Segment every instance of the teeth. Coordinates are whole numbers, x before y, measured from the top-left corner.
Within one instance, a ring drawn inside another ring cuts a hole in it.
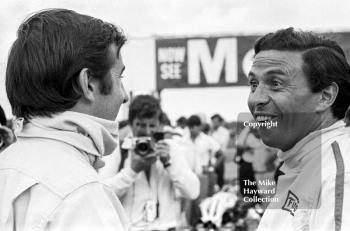
[[[272,119],[272,117],[270,116],[257,116],[256,119],[258,122],[271,121]]]

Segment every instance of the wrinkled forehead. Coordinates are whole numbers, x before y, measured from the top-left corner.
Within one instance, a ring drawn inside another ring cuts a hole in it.
[[[302,57],[302,52],[296,51],[287,51],[269,50],[265,50],[267,51],[262,51],[257,54],[254,58],[252,67],[251,71],[253,72],[260,71],[279,70],[284,73],[288,74],[292,74],[292,72],[299,71],[301,70],[303,62]]]

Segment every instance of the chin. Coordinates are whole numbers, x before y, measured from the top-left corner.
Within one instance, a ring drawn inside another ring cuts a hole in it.
[[[264,144],[270,147],[277,148],[279,148],[280,149],[282,145],[281,144],[281,135],[277,135],[280,134],[275,130],[277,129],[258,129],[259,135],[260,135],[262,140]]]

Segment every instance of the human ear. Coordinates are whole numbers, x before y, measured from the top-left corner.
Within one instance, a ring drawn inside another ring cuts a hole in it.
[[[320,112],[320,111],[324,111],[332,106],[333,104],[334,103],[339,91],[339,88],[337,84],[333,82],[331,82],[333,83],[322,90],[321,89],[320,96],[319,104],[316,109],[316,110]]]
[[[82,97],[86,100],[90,102],[94,101],[94,93],[97,89],[96,82],[91,76],[88,68],[83,68],[80,72],[79,74],[78,81],[80,88],[83,94],[82,93]]]

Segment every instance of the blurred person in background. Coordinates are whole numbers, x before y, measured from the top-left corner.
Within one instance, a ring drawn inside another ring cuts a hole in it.
[[[276,201],[270,203],[261,220],[258,230],[347,230],[350,225],[350,155],[350,137],[343,120],[350,103],[350,68],[343,50],[336,42],[311,32],[296,31],[292,28],[287,28],[266,35],[257,40],[254,47],[255,53],[253,64],[248,76],[248,80],[251,90],[248,101],[249,108],[255,120],[260,123],[265,124],[271,122],[277,123],[277,127],[259,127],[258,132],[264,143],[269,146],[280,149],[277,157],[284,162],[280,169],[284,174],[279,177],[275,197]]]
[[[187,121],[186,117],[182,116],[180,117],[176,120],[176,126],[181,128],[184,129],[185,129],[187,125]]]
[[[202,172],[202,168],[198,165],[199,161],[199,158],[195,151],[195,147],[193,143],[184,137],[183,133],[179,132],[179,130],[168,125],[164,125],[163,130],[165,134],[165,138],[169,138],[170,139],[177,144],[178,154],[181,154],[183,158],[186,162],[192,171],[199,177]],[[193,218],[192,210],[195,200],[187,198],[182,198],[181,204],[182,218],[182,223],[184,227],[190,225]]]
[[[202,169],[202,173],[208,170],[208,168],[214,167],[213,168],[217,175],[217,183],[220,187],[224,184],[223,173],[224,172],[223,165],[223,154],[219,144],[211,137],[202,132],[203,123],[198,115],[193,115],[188,118],[187,122],[189,129],[190,133],[187,138],[195,145],[196,154],[199,158],[199,164]]]
[[[201,217],[200,212],[199,205],[200,201],[207,197],[212,195],[219,187],[223,185],[223,158],[222,152],[220,149],[220,145],[211,137],[202,132],[203,125],[201,120],[198,115],[191,115],[187,120],[187,125],[190,133],[184,137],[188,140],[194,145],[197,164],[196,169],[200,170],[198,175],[201,182],[200,186],[201,186],[200,194],[197,200],[193,204],[190,210],[191,215],[190,222],[192,225],[196,225]]]
[[[248,197],[254,199],[254,197],[258,197],[262,198],[266,196],[274,196],[272,195],[264,195],[265,190],[267,190],[275,188],[274,176],[279,163],[276,159],[278,150],[267,146],[263,143],[260,136],[257,132],[257,130],[249,127],[245,127],[238,136],[237,141],[237,154],[234,160],[239,164],[238,173],[239,187],[240,193],[244,198]],[[272,184],[250,184],[244,183],[248,180],[254,182],[267,182],[268,179]],[[255,199],[254,203],[258,203],[262,205],[263,208],[267,208],[268,202],[257,202]],[[250,193],[255,190],[257,190],[253,193]]]
[[[165,135],[165,138],[168,138],[177,143],[178,148],[182,149],[181,153],[184,158],[187,162],[188,166],[190,167],[192,171],[198,175],[201,171],[201,168],[199,168],[198,161],[198,157],[195,152],[195,147],[193,143],[187,139],[185,135],[182,130],[177,129],[180,127],[172,127],[170,124],[170,120],[168,119],[163,119],[169,117],[163,112],[162,111],[163,115],[161,117],[161,126],[163,127],[163,131]],[[184,118],[187,123],[187,119],[185,119],[185,117],[181,117]]]
[[[176,123],[176,127],[175,128],[176,132],[181,134],[182,137],[187,137],[189,134],[189,130],[187,124],[187,118],[183,116],[181,116],[181,117],[177,119]]]
[[[6,90],[14,114],[18,119],[16,123],[19,127],[17,134],[17,141],[0,154],[0,230],[62,230],[66,231],[81,230],[128,230],[128,220],[119,200],[111,189],[102,183],[97,171],[103,164],[100,160],[102,156],[111,154],[117,146],[118,125],[115,121],[121,105],[128,100],[121,78],[125,68],[120,51],[126,39],[122,32],[115,26],[96,18],[65,9],[49,9],[34,14],[22,23],[17,32],[17,36],[9,54],[6,73]]]
[[[211,116],[211,130],[210,134],[220,145],[220,146],[224,153],[225,152],[227,148],[228,143],[230,138],[230,134],[229,130],[224,127],[224,120],[220,114],[213,114],[215,115]]]
[[[230,225],[237,228],[242,227],[251,227],[249,219],[255,220],[253,226],[257,227],[256,223],[260,220],[260,215],[268,205],[268,202],[260,201],[256,198],[272,197],[274,195],[265,192],[270,192],[275,188],[274,177],[278,164],[276,160],[277,149],[271,148],[264,144],[256,130],[249,127],[244,127],[242,131],[238,134],[237,141],[237,155],[235,158],[238,165],[238,179],[237,186],[235,183],[225,185],[222,190],[212,196],[207,198],[201,202],[200,207],[202,215],[201,220],[206,225],[213,223],[217,227],[226,227]],[[271,184],[259,184],[255,182],[271,182]],[[248,180],[256,184],[245,184]]]
[[[202,131],[204,134],[209,135],[210,134],[210,130],[211,130],[210,124],[206,123],[203,123],[202,126]]]
[[[132,223],[132,230],[172,230],[181,225],[181,198],[195,199],[199,193],[199,181],[197,177],[187,164],[183,156],[184,149],[180,148],[174,140],[163,137],[157,137],[163,130],[162,122],[164,122],[164,117],[158,100],[152,96],[148,95],[139,95],[131,102],[128,117],[132,132],[124,140],[121,145],[121,151],[126,153],[125,157],[120,160],[119,167],[120,171],[112,177],[105,178],[104,182],[113,188],[114,192],[118,195]]]

